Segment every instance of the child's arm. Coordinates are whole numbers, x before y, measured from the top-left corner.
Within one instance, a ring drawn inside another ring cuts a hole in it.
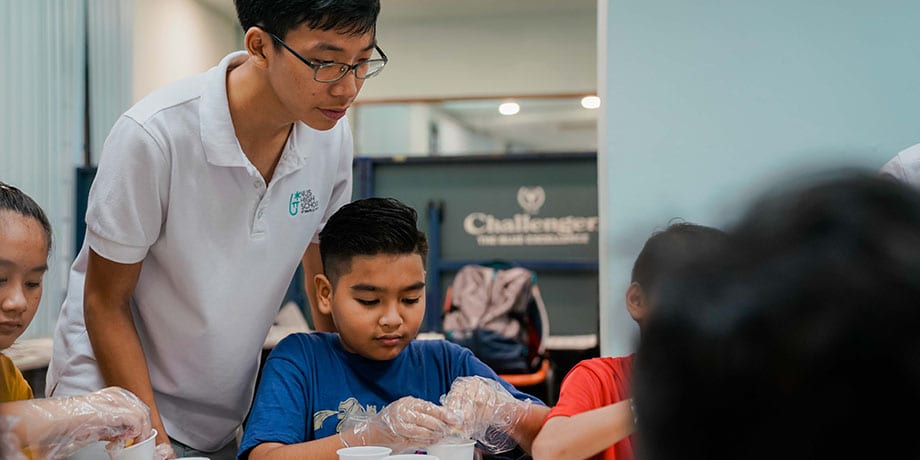
[[[571,416],[556,416],[548,420],[533,441],[533,460],[567,458],[589,458],[599,453],[632,434],[635,430],[630,400],[623,400],[616,403],[594,409]]]
[[[321,439],[290,445],[269,442],[260,444],[251,450],[249,457],[250,460],[284,460],[288,459],[295,460],[306,459],[306,458],[318,460],[337,460],[338,458],[336,451],[341,448],[345,447],[339,436],[332,435]]]
[[[512,437],[526,453],[532,453],[532,445],[540,431],[546,416],[550,410],[547,406],[531,404],[528,408],[528,413],[522,418],[518,424],[514,426],[511,432]],[[554,458],[570,458],[568,457],[551,457]]]

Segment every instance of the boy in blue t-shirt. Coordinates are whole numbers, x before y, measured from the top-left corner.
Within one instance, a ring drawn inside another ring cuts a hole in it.
[[[369,198],[345,205],[329,219],[319,238],[324,273],[315,277],[319,311],[330,314],[339,333],[292,334],[280,342],[267,359],[240,448],[240,459],[303,458],[336,459],[336,449],[357,445],[383,445],[393,448],[394,453],[422,448],[458,434],[472,437],[488,447],[507,447],[509,439],[528,450],[548,410],[537,398],[518,392],[466,349],[445,341],[414,341],[425,312],[425,263],[428,249],[426,235],[417,229],[416,212],[395,199]]]

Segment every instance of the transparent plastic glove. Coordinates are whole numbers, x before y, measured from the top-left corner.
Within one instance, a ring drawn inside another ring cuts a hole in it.
[[[161,443],[156,445],[156,460],[165,460],[174,459],[177,457],[172,447],[171,443],[165,442],[167,443]]]
[[[28,449],[42,458],[53,459],[66,457],[94,442],[101,441],[113,442],[144,439],[151,434],[150,409],[132,393],[122,388],[111,387],[88,394],[63,398],[50,398],[4,403],[0,423],[8,427],[18,443],[17,450]]]
[[[389,447],[396,453],[409,451],[414,448],[421,448],[438,442],[449,433],[449,425],[457,422],[444,408],[430,402],[409,396],[406,396],[386,406],[380,413],[368,414],[361,410],[348,412],[342,422],[340,437],[345,447],[368,445],[384,446]]]
[[[461,422],[453,427],[454,436],[458,434],[478,441],[481,447],[492,453],[506,452],[514,448],[517,444],[510,434],[513,429],[528,412],[531,402],[517,400],[497,381],[479,376],[459,377],[453,383],[448,393],[440,398],[443,406]]]
[[[9,460],[30,460],[20,451],[22,450],[21,443],[12,428],[20,423],[19,417],[8,412],[9,403],[0,404],[2,411],[0,411],[0,459]]]

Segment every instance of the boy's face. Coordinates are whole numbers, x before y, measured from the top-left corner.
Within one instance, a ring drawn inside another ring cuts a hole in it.
[[[8,210],[0,210],[0,350],[8,348],[25,330],[31,322],[39,305],[42,293],[42,278],[47,269],[48,244],[45,239],[45,231],[36,219]]]
[[[274,47],[270,40],[268,47],[273,49],[274,63],[270,68],[269,79],[281,102],[293,117],[318,130],[328,130],[335,126],[336,122],[343,117],[364,84],[364,80],[356,78],[353,70],[338,80],[330,83],[319,82],[314,79],[314,70],[282,46]],[[355,36],[337,32],[333,30],[325,31],[313,29],[303,25],[290,30],[283,39],[293,50],[314,64],[334,62],[352,65],[372,58],[376,41],[373,33]]]
[[[381,254],[372,256],[359,256],[352,259],[350,271],[340,276],[334,288],[324,274],[316,277],[319,310],[324,313],[331,314],[345,350],[374,360],[389,360],[394,358],[416,337],[425,312],[425,273],[421,256],[417,254]]]

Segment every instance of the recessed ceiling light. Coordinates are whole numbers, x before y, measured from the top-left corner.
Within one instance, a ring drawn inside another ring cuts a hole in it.
[[[519,104],[515,102],[505,102],[500,105],[498,109],[500,114],[508,116],[517,114],[520,110]]]
[[[601,101],[598,96],[586,96],[581,99],[581,104],[583,108],[588,109],[595,109],[599,108]]]

